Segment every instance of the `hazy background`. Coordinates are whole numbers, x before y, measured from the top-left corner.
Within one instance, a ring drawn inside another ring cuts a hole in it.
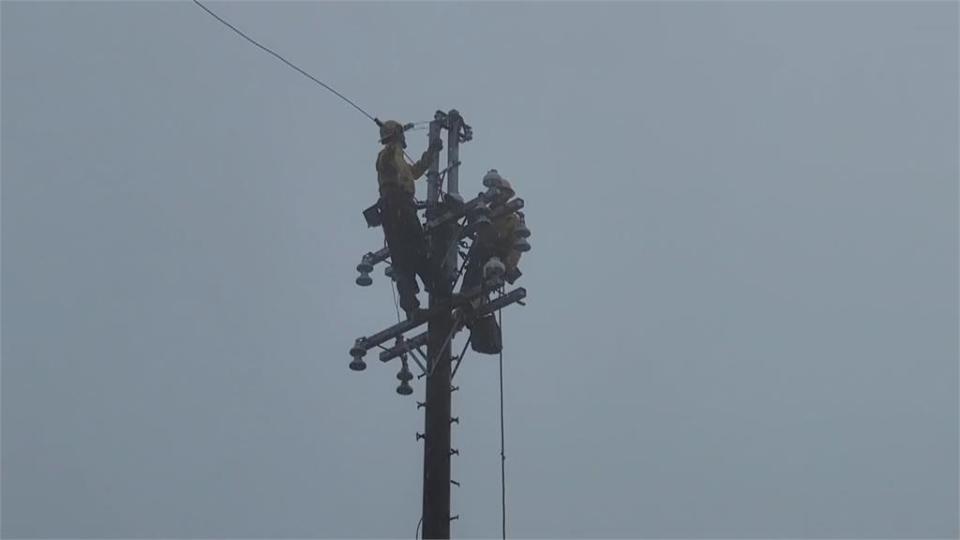
[[[436,109],[459,108],[476,133],[462,151],[462,192],[473,196],[490,166],[511,179],[526,202],[534,249],[521,261],[530,304],[504,312],[509,532],[516,537],[958,537],[958,6],[955,2],[471,3],[211,3],[210,7],[383,118],[426,121]],[[396,392],[396,366],[375,361],[362,375],[347,370],[351,341],[396,321],[389,285],[378,268],[373,288],[353,286],[358,257],[382,244],[381,230],[366,228],[359,212],[375,200],[376,128],[356,111],[223,27],[190,2],[2,2],[2,535],[12,537],[413,537],[420,511],[422,410]],[[496,358],[470,355],[457,375],[454,475],[455,537],[499,536],[499,438]],[[423,130],[410,136],[412,155],[426,146]]]

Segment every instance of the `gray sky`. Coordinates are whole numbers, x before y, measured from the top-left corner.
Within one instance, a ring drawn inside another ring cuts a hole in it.
[[[344,4],[338,3],[212,3],[222,15],[384,118],[428,120],[435,109],[459,108],[475,129],[475,140],[463,147],[462,191],[474,195],[487,168],[498,167],[526,199],[533,249],[522,261],[530,305],[504,312],[509,530],[516,537],[957,537],[958,527],[958,6],[952,2],[837,2]],[[355,111],[227,30],[189,2],[2,2],[2,535],[12,537],[413,537],[420,510],[422,410],[394,392],[397,366],[374,363],[362,375],[347,370],[351,340],[396,321],[389,284],[378,271],[370,289],[353,286],[358,255],[382,245],[381,231],[366,228],[359,212],[375,199],[376,128]],[[457,377],[454,475],[454,536],[491,537],[499,535],[499,442],[496,359],[469,355]],[[426,132],[417,132],[410,150],[423,150]]]

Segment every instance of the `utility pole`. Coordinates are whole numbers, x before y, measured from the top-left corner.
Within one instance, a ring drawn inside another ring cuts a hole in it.
[[[413,378],[407,367],[407,355],[413,355],[427,380],[425,401],[417,405],[425,408],[424,433],[416,436],[424,441],[423,494],[422,501],[422,538],[427,539],[450,539],[450,521],[457,518],[450,515],[451,456],[459,452],[451,448],[451,395],[455,388],[452,384],[451,345],[456,332],[462,328],[464,321],[454,318],[454,310],[504,285],[501,276],[484,277],[483,284],[454,296],[453,291],[459,276],[458,267],[460,242],[474,237],[477,230],[474,226],[520,210],[524,204],[523,199],[513,199],[494,208],[490,206],[497,191],[493,188],[465,203],[459,194],[459,144],[472,139],[472,131],[455,109],[446,113],[438,111],[429,127],[429,140],[439,137],[443,129],[447,130],[447,166],[441,173],[438,155],[434,158],[427,173],[428,189],[424,230],[429,246],[429,262],[433,284],[429,290],[429,306],[425,313],[401,322],[375,334],[357,339],[350,351],[350,368],[358,372],[367,368],[363,358],[374,347],[385,349],[378,355],[382,363],[400,357],[403,366],[397,376],[401,384],[396,391],[402,395],[413,393],[407,382]],[[476,317],[485,316],[514,303],[522,303],[526,290],[519,287],[494,300],[487,301],[473,310]],[[357,268],[360,274],[356,281],[359,286],[371,285],[370,275],[376,264],[389,258],[388,248],[365,254]],[[428,330],[409,339],[403,334],[425,324]],[[447,193],[441,198],[442,175],[446,175]],[[392,339],[397,340],[390,349],[381,345]],[[377,226],[367,215],[368,209],[364,214],[370,226]],[[416,351],[426,361],[422,365],[416,356]],[[473,222],[464,228],[460,220]],[[421,349],[426,344],[426,355]]]
[[[430,318],[428,325],[427,356],[431,363],[426,367],[430,372],[426,386],[424,449],[423,512],[423,539],[446,539],[450,537],[451,398],[452,391],[450,350],[453,330],[453,318],[450,309],[443,309]],[[449,305],[457,266],[456,250],[449,250],[450,241],[454,238],[456,222],[452,221],[441,228],[431,237],[430,263],[436,283],[430,292],[429,306]],[[461,121],[459,114],[454,110],[445,116],[448,135],[447,149],[448,153],[447,196],[458,197],[457,167]],[[438,201],[440,182],[431,182],[428,200]],[[428,208],[428,219],[435,217]],[[439,169],[435,162],[433,169]]]

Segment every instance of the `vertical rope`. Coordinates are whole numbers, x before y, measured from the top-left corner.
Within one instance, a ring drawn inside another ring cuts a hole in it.
[[[390,277],[393,297],[397,318],[398,323],[402,322],[398,301],[398,293],[396,284],[396,280],[392,276]],[[387,248],[389,247],[385,235],[384,240],[384,247]],[[393,259],[391,256],[391,268],[393,265]]]
[[[504,405],[503,382],[503,367],[502,336],[503,332],[502,315],[502,307],[498,312],[500,330],[501,332],[501,349],[499,355],[499,375],[500,397],[500,430],[501,446],[500,450],[501,458],[501,488],[502,522],[502,539],[506,540],[506,487],[505,464],[505,452]]]

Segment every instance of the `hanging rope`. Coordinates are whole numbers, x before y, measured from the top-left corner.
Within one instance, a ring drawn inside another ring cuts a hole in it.
[[[391,282],[392,292],[397,318],[398,323],[402,322],[398,300],[398,296],[395,279],[391,276],[390,278]],[[387,241],[385,237],[384,242],[384,247],[388,247]],[[391,267],[393,264],[392,257],[391,259]]]
[[[502,335],[503,331],[502,314],[502,307],[498,312],[500,331],[501,329],[501,349],[499,355],[499,380],[500,402],[500,433],[501,445],[500,449],[501,459],[501,489],[502,523],[502,539],[506,540],[506,485],[505,462],[505,452],[504,405],[503,382],[503,358]],[[504,296],[502,287],[500,290],[500,297]]]

